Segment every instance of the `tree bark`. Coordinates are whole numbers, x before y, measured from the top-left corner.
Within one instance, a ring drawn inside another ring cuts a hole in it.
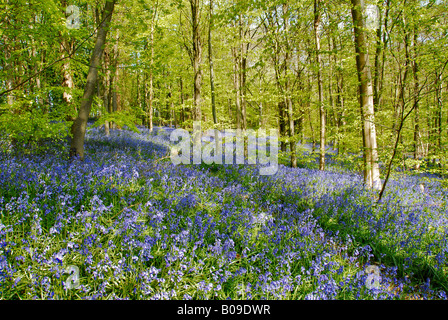
[[[72,105],[72,91],[74,87],[74,83],[70,69],[70,59],[64,59],[62,66],[62,87],[66,88],[63,92],[63,98],[64,102],[68,105]],[[60,52],[63,57],[69,55],[72,49],[73,45],[73,41],[66,36],[63,36],[60,46]],[[67,4],[67,0],[61,0],[61,5],[65,13],[65,11]],[[76,110],[76,106],[72,106],[74,107],[74,114],[78,111]],[[73,121],[75,116],[73,115],[70,120]]]
[[[345,137],[346,129],[345,111],[344,94],[344,76],[342,70],[342,63],[340,60],[340,66],[339,70],[336,75],[337,89],[337,104],[339,112],[338,121],[338,125],[339,133],[342,129],[342,136]],[[345,154],[345,144],[342,138],[338,143],[338,154]]]
[[[438,107],[436,112],[436,116],[437,140],[437,149],[439,153],[439,155],[442,150],[442,108],[443,110],[442,93],[443,86],[442,83],[442,72],[437,72],[436,70],[436,83],[435,81],[436,89],[436,102]]]
[[[119,58],[120,54],[118,45],[119,39],[119,31],[118,29],[115,37],[114,52],[114,68],[113,83],[113,87],[111,87],[112,93],[112,112],[116,112],[120,110],[120,101],[119,84],[118,86],[119,80]],[[111,123],[113,129],[117,129],[117,124],[115,123]]]
[[[111,19],[115,4],[115,0],[107,0],[102,15],[102,21],[98,29],[96,43],[90,60],[90,64],[86,84],[79,111],[78,116],[73,125],[73,138],[71,142],[70,153],[70,157],[73,158],[78,157],[82,162],[84,159],[84,142],[88,118],[90,113],[92,102],[98,74],[98,68],[101,63],[101,57],[103,53],[107,34],[109,29]]]
[[[378,5],[377,6],[379,13],[379,21],[378,26],[376,32],[376,49],[374,63],[374,75],[373,82],[374,102],[374,106],[378,111],[379,103],[379,85],[380,63],[380,56],[382,51],[382,47],[383,45],[381,40],[382,38],[382,11],[381,7]]]
[[[289,8],[288,3],[283,3],[283,16],[285,32],[286,41],[285,54],[285,79],[286,77],[285,86],[285,103],[287,104],[289,127],[289,131],[290,157],[290,163],[291,167],[296,168],[297,164],[296,152],[295,151],[296,147],[295,138],[293,104],[291,96],[292,92],[291,83],[289,75],[290,52],[291,48],[288,35],[289,33]]]
[[[418,43],[418,33],[415,27],[414,30],[414,40],[413,45],[414,53],[413,69],[414,79],[414,107],[415,111],[414,126],[414,159],[419,160],[422,156],[422,149],[420,146],[420,124],[419,95],[420,86],[419,79],[419,71],[417,59],[418,53],[417,45]],[[415,164],[415,169],[419,169],[420,165],[417,161]]]
[[[208,53],[210,72],[210,79],[211,97],[212,113],[213,117],[213,121],[216,126],[217,123],[217,116],[216,111],[215,96],[214,75],[213,61],[212,50],[212,37],[211,35],[213,19],[213,0],[210,0],[209,24],[208,35]]]
[[[239,67],[239,72],[240,82],[239,80],[240,88],[240,95],[241,103],[240,101],[242,128],[244,132],[247,128],[247,124],[246,101],[246,78],[247,52],[245,49],[246,45],[244,41],[242,14],[239,14],[239,38],[240,42]],[[247,157],[247,149],[245,146],[245,157]]]
[[[148,107],[147,114],[148,118],[147,120],[149,131],[152,132],[153,130],[153,113],[154,113],[153,109],[154,91],[153,78],[154,56],[154,34],[156,18],[158,6],[158,1],[157,3],[152,16],[150,30],[150,57],[149,80],[149,93],[147,86],[147,91]]]
[[[71,91],[74,87],[74,83],[70,70],[70,60],[66,58],[62,66],[62,77],[63,75],[62,87],[66,88],[69,90],[64,90],[63,95],[63,99],[67,104],[71,104],[72,100],[72,96]],[[63,39],[61,43],[61,53],[64,55],[68,53],[64,53],[65,49],[68,50],[71,45],[71,44],[67,39]],[[77,111],[75,107],[75,112]]]
[[[356,63],[358,75],[361,114],[363,121],[364,154],[365,158],[364,179],[366,185],[370,188],[381,189],[381,184],[378,160],[374,111],[372,80],[367,45],[365,30],[365,20],[363,15],[364,7],[364,0],[351,0],[352,4],[352,15],[354,27],[354,32],[356,56]]]
[[[284,138],[286,134],[286,119],[285,121],[286,116],[285,107],[286,109],[285,101],[280,101],[278,104],[279,118],[278,122],[279,128],[279,136],[281,139],[281,150],[282,152],[286,152],[286,142],[281,138]]]
[[[182,77],[180,77],[179,82],[180,95],[181,113],[181,121],[184,126],[185,120],[186,122],[185,112],[184,99],[183,86],[183,82]]]
[[[232,54],[234,62],[233,71],[233,80],[235,92],[236,117],[235,119],[236,123],[236,129],[240,129],[242,128],[242,124],[241,97],[241,89],[239,72],[239,60],[237,50],[235,47],[232,47]]]
[[[319,31],[321,20],[321,11],[320,13],[321,0],[314,0],[314,34],[315,38],[316,58],[316,62],[318,70],[318,75],[317,73],[318,81],[319,112],[320,118],[320,149],[319,170],[325,170],[325,154],[326,132],[326,118],[323,97],[322,71],[321,63],[320,42],[320,38]]]
[[[315,153],[316,143],[315,133],[314,129],[311,116],[311,96],[312,88],[311,79],[312,75],[308,73],[307,82],[307,101],[306,105],[307,105],[306,109],[308,114],[308,122],[310,127],[312,142],[312,153]]]
[[[202,77],[202,71],[201,67],[202,61],[202,45],[200,37],[200,0],[190,0],[191,11],[192,19],[192,27],[193,59],[194,85],[193,98],[193,108],[192,113],[193,117],[193,121],[201,121],[202,116],[201,111],[201,99]],[[200,137],[195,137],[195,142],[198,138]]]
[[[102,97],[103,101],[104,111],[107,115],[110,112],[109,107],[109,89],[110,77],[110,73],[109,66],[110,68],[109,57],[109,52],[108,48],[105,48],[104,55],[104,61],[103,66],[106,71],[103,77],[102,92]],[[104,125],[106,137],[110,135],[110,128],[109,121],[105,121]]]

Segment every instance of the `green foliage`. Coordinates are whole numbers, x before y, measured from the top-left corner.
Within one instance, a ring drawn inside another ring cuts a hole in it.
[[[12,146],[14,151],[28,152],[31,150],[44,150],[48,147],[44,141],[56,141],[60,142],[64,141],[69,134],[69,123],[62,118],[54,117],[49,114],[37,109],[15,112],[5,111],[5,106],[0,106],[0,110],[4,111],[0,116],[0,131],[2,134],[2,141],[1,146],[3,151],[10,150]]]
[[[94,123],[93,127],[99,127],[105,124],[106,121],[111,122],[113,122],[118,126],[122,128],[126,127],[130,130],[137,133],[139,132],[135,124],[137,121],[137,119],[135,115],[126,110],[121,110],[116,112],[110,113],[106,113],[100,116],[98,120]]]

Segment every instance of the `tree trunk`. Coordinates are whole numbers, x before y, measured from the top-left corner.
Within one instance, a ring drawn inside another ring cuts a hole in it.
[[[70,70],[70,59],[64,59],[62,66],[62,87],[68,89],[64,89],[63,94],[63,98],[64,102],[68,105],[72,105],[72,90],[74,87],[74,82]],[[71,52],[73,44],[73,41],[66,36],[62,36],[62,40],[60,44],[60,52],[63,57],[69,55]],[[67,0],[61,0],[61,5],[64,11],[66,17],[67,19],[67,15],[65,12],[67,5]],[[73,106],[75,110],[71,110],[74,112],[73,117],[77,113],[76,106]],[[74,118],[69,119],[73,122]]]
[[[384,28],[382,32],[382,40],[381,44],[382,46],[381,50],[382,60],[379,72],[376,76],[378,81],[377,86],[377,105],[380,106],[382,102],[382,96],[384,77],[384,72],[385,68],[384,67],[386,63],[386,49],[388,41],[389,41],[388,34],[387,29],[388,31],[388,24],[390,8],[390,0],[386,0],[386,5],[384,21]],[[381,19],[380,22],[381,24]]]
[[[6,78],[6,89],[9,91],[7,95],[7,103],[9,107],[12,107],[15,100],[15,96],[13,91],[12,91],[14,87],[15,89],[14,76],[14,69],[12,60],[12,56],[11,52],[13,51],[10,45],[10,40],[5,36],[4,35],[3,40],[5,44],[4,49],[5,61],[4,70],[7,71],[8,76]]]
[[[331,53],[329,59],[329,83],[328,87],[329,99],[329,104],[331,107],[332,119],[332,123],[329,127],[334,126],[333,144],[332,149],[336,150],[338,143],[338,137],[337,139],[339,129],[338,126],[339,123],[338,118],[338,114],[336,109],[336,105],[334,96],[333,83],[334,73],[333,69],[337,62],[336,55],[333,53]],[[329,39],[329,51],[335,50],[335,46],[334,39]]]
[[[185,122],[186,121],[185,114],[184,98],[183,87],[183,82],[182,77],[180,77],[179,82],[180,95],[181,113],[181,121],[183,126]]]
[[[420,129],[419,124],[420,120],[419,99],[419,92],[420,88],[419,79],[419,71],[417,59],[418,53],[417,47],[418,41],[418,34],[416,28],[414,28],[414,44],[413,42],[414,52],[413,70],[414,78],[414,107],[415,111],[414,128],[414,159],[419,160],[422,156],[422,149],[420,146]],[[417,161],[414,168],[419,170],[420,166]]]
[[[103,92],[103,99],[104,111],[106,114],[110,113],[110,99],[109,97],[110,79],[111,74],[110,69],[110,56],[109,49],[106,47],[104,51],[104,69],[106,70],[105,74],[103,78],[103,86],[102,84]],[[106,137],[110,135],[110,126],[109,121],[105,121],[104,125]]]
[[[120,96],[118,82],[119,84],[119,50],[118,46],[119,36],[119,30],[117,30],[115,41],[116,41],[114,47],[114,68],[115,72],[114,72],[112,100],[112,112],[116,112],[121,109],[120,108]],[[114,123],[112,125],[114,129],[116,129],[118,124]]]
[[[340,113],[338,117],[338,129],[341,130],[342,128],[342,136],[345,137],[346,129],[345,111],[344,96],[344,90],[343,92],[344,84],[344,79],[342,71],[339,71],[336,76],[337,84],[337,102],[339,113]],[[340,154],[344,154],[345,152],[345,144],[342,139],[338,143],[338,155]],[[342,70],[342,64],[340,69],[341,70]]]
[[[316,62],[318,70],[318,83],[319,101],[320,129],[320,151],[319,170],[325,170],[325,160],[326,126],[326,118],[323,97],[322,72],[321,62],[320,43],[320,38],[319,31],[321,20],[321,14],[320,10],[321,0],[314,0],[314,30],[316,53]]]
[[[63,95],[63,101],[69,105],[72,103],[72,92],[71,92],[74,87],[74,83],[70,70],[70,61],[69,59],[65,59],[63,64],[62,67],[62,75],[63,79],[62,83],[62,87],[66,88],[69,90],[64,90]],[[64,39],[61,43],[61,54],[65,56],[69,54],[68,52],[65,52],[65,50],[70,50],[71,44],[68,40]],[[76,106],[73,111],[76,112]]]
[[[382,46],[383,46],[381,39],[382,39],[382,10],[381,8],[378,4],[377,6],[379,13],[379,21],[378,26],[376,32],[376,48],[374,64],[374,76],[373,81],[374,103],[374,109],[375,107],[377,111],[378,110],[379,104],[379,82],[380,76],[379,78],[380,70],[380,58],[382,50]]]
[[[299,140],[302,145],[304,142],[304,120],[305,114],[304,109],[304,102],[302,97],[298,102],[299,106],[299,113],[298,118],[299,119],[295,120],[295,125],[296,133],[298,137],[298,142]],[[299,90],[300,92],[304,92],[304,88],[303,79],[299,79]]]
[[[364,154],[365,158],[364,181],[369,188],[381,189],[381,184],[378,160],[374,111],[372,80],[370,69],[369,56],[367,49],[367,44],[365,31],[365,20],[363,16],[364,6],[364,0],[351,0],[352,4],[352,15],[354,27],[354,31],[356,56],[356,63],[358,75],[361,114],[363,121]]]
[[[290,157],[290,163],[291,167],[296,168],[297,166],[297,161],[295,149],[296,149],[295,137],[294,122],[293,104],[291,96],[292,92],[291,83],[289,75],[290,51],[291,49],[288,36],[289,32],[289,14],[288,12],[289,8],[288,3],[283,3],[283,16],[285,32],[286,41],[285,56],[285,79],[286,77],[285,86],[285,103],[287,104],[289,127],[289,131]]]
[[[285,112],[285,102],[281,100],[278,104],[279,119],[278,121],[279,131],[279,135],[281,143],[281,150],[282,152],[286,152],[286,143],[283,138],[285,137],[286,133],[286,122],[285,117],[286,119]]]
[[[96,43],[90,60],[90,64],[86,84],[79,111],[78,116],[73,125],[73,138],[71,142],[70,153],[71,158],[79,157],[80,161],[84,160],[84,142],[88,118],[90,113],[94,92],[97,80],[98,70],[101,63],[101,57],[103,52],[107,34],[115,4],[115,0],[107,0],[102,15],[102,21],[98,29]]]
[[[315,151],[316,143],[315,133],[312,121],[311,114],[311,90],[312,92],[311,76],[313,75],[309,74],[307,78],[308,82],[307,87],[307,104],[308,122],[310,127],[312,142],[312,153],[316,152]]]
[[[213,0],[210,0],[209,24],[208,35],[208,46],[210,74],[211,101],[212,109],[213,121],[216,126],[217,122],[216,107],[215,100],[215,96],[214,75],[213,61],[212,50],[212,38],[211,34],[213,19]]]
[[[233,47],[232,50],[232,54],[234,62],[233,71],[233,80],[235,92],[236,117],[235,119],[236,123],[236,129],[241,129],[242,127],[242,123],[241,114],[242,116],[241,107],[241,97],[240,99],[241,93],[241,89],[239,72],[239,60],[238,56],[237,49]]]
[[[200,0],[190,0],[191,11],[192,17],[192,27],[193,59],[194,85],[193,108],[192,112],[193,116],[193,121],[201,121],[202,117],[201,110],[201,98],[202,76],[202,71],[201,67],[202,59],[202,46],[200,36]],[[195,142],[199,139],[199,135],[196,135]]]
[[[241,123],[243,131],[247,130],[247,125],[246,102],[246,70],[247,60],[244,40],[243,29],[242,14],[239,14],[239,38],[240,42],[239,67],[239,72],[240,82],[239,80],[240,88],[240,95],[241,103],[240,101],[241,113],[241,119],[242,123]],[[247,149],[245,146],[245,157],[247,157]]]
[[[443,107],[442,96],[442,72],[440,72],[440,73],[436,71],[436,80],[435,84],[436,88],[435,93],[436,91],[436,103],[438,107],[436,113],[436,117],[437,139],[437,147],[439,154],[439,158],[442,147],[441,138],[442,140],[442,111]]]
[[[150,29],[150,57],[149,80],[149,98],[147,95],[148,101],[148,108],[147,112],[148,120],[147,120],[149,131],[152,132],[153,130],[153,112],[154,114],[153,107],[154,94],[153,77],[154,55],[154,35],[155,23],[157,11],[157,4],[153,14]]]

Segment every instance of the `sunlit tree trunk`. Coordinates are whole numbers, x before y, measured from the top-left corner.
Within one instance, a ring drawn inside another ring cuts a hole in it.
[[[381,39],[382,39],[382,9],[380,5],[377,6],[379,13],[379,21],[376,32],[376,48],[374,62],[374,73],[373,82],[374,102],[374,106],[378,111],[379,103],[379,84],[380,78],[379,76],[381,72],[380,71],[380,58],[382,50],[382,46],[383,46]]]
[[[200,37],[200,0],[190,0],[191,13],[192,21],[191,28],[192,26],[193,60],[194,83],[193,98],[193,108],[192,113],[193,117],[193,121],[202,121],[201,106],[201,99],[202,77],[202,70],[201,66],[202,60],[202,45]],[[198,137],[195,137],[195,141],[196,141]]]
[[[213,0],[210,0],[209,22],[208,37],[208,53],[210,72],[210,79],[211,97],[212,113],[213,117],[213,121],[216,126],[217,123],[217,116],[216,111],[215,96],[214,75],[213,61],[212,50],[212,35],[211,35],[213,19]]]
[[[72,91],[74,87],[74,83],[70,68],[70,59],[64,59],[62,65],[62,87],[65,88],[63,92],[63,98],[64,102],[68,105],[72,105]],[[71,53],[73,42],[66,36],[62,36],[62,40],[60,43],[60,52],[62,57],[67,56]],[[67,5],[67,0],[62,0],[61,5],[65,12]],[[73,109],[73,114],[76,114],[77,110],[75,105]],[[69,120],[74,121],[74,117]]]
[[[320,45],[320,38],[319,31],[321,23],[321,0],[314,0],[314,33],[315,39],[316,57],[316,61],[318,72],[318,101],[319,105],[320,125],[320,151],[319,166],[319,170],[325,170],[325,154],[326,132],[326,118],[324,105],[322,73]]]
[[[312,143],[312,153],[314,153],[316,148],[316,140],[314,127],[312,122],[311,111],[311,96],[312,86],[311,79],[312,75],[308,73],[307,80],[307,101],[306,105],[307,105],[306,109],[308,114],[308,122],[310,127]]]
[[[235,97],[236,113],[235,122],[237,130],[242,128],[242,124],[241,97],[241,89],[239,72],[239,59],[237,51],[237,48],[232,47],[232,54],[234,62],[233,67],[233,81],[235,92]]]
[[[420,88],[419,77],[419,71],[417,59],[418,52],[417,48],[418,40],[418,34],[416,28],[414,28],[414,40],[413,44],[414,54],[413,68],[414,80],[414,107],[415,111],[414,126],[414,159],[419,160],[422,156],[422,149],[420,145],[421,144],[420,133],[420,121],[419,98],[419,92]],[[419,170],[420,166],[417,161],[414,168]]]
[[[102,96],[103,100],[104,111],[106,114],[110,113],[109,89],[110,85],[110,78],[111,74],[110,69],[110,56],[108,48],[106,46],[104,53],[104,61],[103,66],[104,64],[105,73],[102,80],[103,80],[102,88],[103,88]],[[108,137],[110,134],[110,125],[109,121],[105,121],[104,125],[105,131],[105,133]]]
[[[119,68],[119,59],[120,53],[118,45],[119,39],[119,30],[117,30],[115,41],[116,41],[113,49],[114,53],[114,65],[113,86],[111,87],[112,93],[112,112],[117,112],[120,108],[120,102],[119,81],[119,75],[120,77]],[[117,127],[116,123],[111,123],[112,126],[115,130]]]
[[[213,16],[213,0],[210,0],[209,15],[208,43],[208,52],[210,72],[210,80],[211,98],[212,112],[213,122],[215,126],[215,132],[214,130],[215,138],[215,147],[218,151],[220,147],[218,136],[219,134],[217,126],[218,123],[217,118],[216,106],[215,97],[214,72],[213,62],[212,45],[212,38]]]
[[[147,105],[148,108],[147,113],[148,118],[147,119],[147,124],[151,133],[153,130],[153,109],[154,91],[153,78],[154,56],[154,36],[155,22],[156,12],[153,12],[153,15],[150,28],[150,55],[149,78],[149,89],[147,86],[146,88],[148,104]]]
[[[246,103],[247,105],[246,98],[246,80],[247,54],[246,45],[244,40],[243,23],[242,18],[242,14],[239,14],[239,37],[240,45],[239,64],[238,62],[239,68],[239,74],[240,94],[241,120],[241,124],[243,131],[247,129],[247,122]],[[245,155],[247,158],[247,150],[245,147]]]
[[[185,117],[184,97],[183,86],[183,82],[182,77],[180,77],[179,82],[180,95],[181,113],[181,122],[184,123],[185,123],[186,118]]]
[[[297,161],[295,149],[296,149],[294,123],[293,102],[291,97],[292,91],[290,77],[289,73],[290,55],[291,48],[290,44],[290,40],[288,35],[290,31],[289,28],[289,8],[288,3],[283,3],[283,14],[284,26],[286,35],[285,62],[285,75],[286,79],[285,84],[285,103],[287,104],[289,131],[290,159],[290,164],[293,168],[297,167]]]
[[[338,121],[338,127],[340,133],[342,130],[342,136],[345,137],[346,129],[345,111],[344,90],[344,77],[342,71],[338,71],[336,75],[337,89],[337,99],[336,101],[339,112]],[[338,154],[345,154],[345,144],[342,138],[338,143]],[[340,61],[340,70],[342,70],[342,64]]]
[[[107,35],[115,4],[115,0],[107,0],[102,15],[102,21],[98,29],[96,41],[94,49],[90,61],[86,84],[79,111],[78,116],[73,125],[73,137],[70,148],[70,157],[73,158],[77,156],[82,160],[84,160],[84,142],[88,118],[90,113],[94,93],[97,80],[98,69],[101,64],[101,60]]]
[[[370,188],[381,189],[381,184],[378,160],[376,136],[373,95],[372,80],[370,69],[369,56],[367,49],[367,44],[365,30],[365,20],[363,15],[364,9],[364,0],[351,0],[352,4],[352,15],[354,27],[354,32],[356,56],[356,63],[358,75],[361,113],[363,121],[363,130],[364,152],[365,159],[364,178],[365,184]]]

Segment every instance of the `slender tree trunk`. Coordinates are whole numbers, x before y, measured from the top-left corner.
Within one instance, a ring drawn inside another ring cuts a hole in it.
[[[436,116],[436,120],[437,126],[436,124],[437,132],[437,148],[439,153],[439,155],[442,150],[442,111],[443,107],[442,94],[442,75],[441,71],[440,73],[436,71],[436,100],[438,108],[437,107]]]
[[[4,35],[3,40],[5,44],[4,49],[5,60],[6,62],[4,68],[8,75],[5,80],[6,80],[6,90],[10,90],[7,95],[7,103],[11,108],[15,100],[15,96],[13,91],[11,90],[15,87],[14,78],[14,69],[12,59],[12,49],[10,45],[10,39],[9,39],[5,36]]]
[[[140,82],[140,71],[137,71],[136,78],[136,103],[138,106],[138,110],[142,110],[143,112],[142,103],[141,95]],[[144,117],[143,116],[142,122],[144,121]]]
[[[228,98],[228,113],[230,117],[232,114],[232,99],[230,98]],[[230,118],[230,122],[232,121]]]
[[[331,53],[329,61],[329,87],[328,85],[329,93],[329,97],[330,103],[333,119],[332,127],[334,127],[333,150],[335,150],[338,146],[338,137],[339,127],[338,113],[336,107],[336,103],[334,95],[333,83],[334,73],[334,68],[337,64],[336,54]],[[335,49],[334,37],[333,39],[329,39],[329,48],[330,52]]]
[[[185,115],[184,96],[183,89],[183,82],[182,77],[180,77],[179,82],[180,95],[181,113],[181,118],[182,124],[184,124],[186,120]]]
[[[386,0],[386,5],[384,21],[384,28],[382,32],[382,41],[381,45],[382,45],[381,50],[382,60],[379,72],[376,76],[378,78],[377,99],[377,103],[379,107],[382,103],[382,97],[384,78],[384,74],[386,58],[386,50],[389,39],[387,36],[388,34],[388,27],[390,7],[390,0]],[[380,22],[381,24],[381,19]]]
[[[106,71],[103,77],[103,85],[102,83],[103,93],[102,97],[103,99],[104,111],[107,115],[110,111],[109,98],[110,74],[110,56],[109,49],[106,47],[104,50],[104,62],[103,64]],[[105,132],[106,136],[110,136],[110,126],[109,121],[105,121],[104,128],[105,126]]]
[[[149,77],[148,108],[147,112],[148,120],[147,120],[149,131],[152,132],[153,130],[153,113],[154,113],[153,109],[154,91],[153,78],[154,56],[154,36],[155,24],[157,12],[157,5],[156,7],[152,17],[150,29],[150,60]]]
[[[382,9],[380,5],[378,3],[377,7],[379,12],[379,21],[378,26],[376,32],[376,48],[374,64],[374,72],[373,85],[374,99],[374,103],[375,111],[378,110],[379,104],[379,84],[380,76],[379,78],[380,70],[380,58],[382,50],[382,46],[383,46],[381,39],[382,39]]]
[[[68,105],[72,105],[72,91],[74,87],[74,83],[70,69],[70,59],[64,59],[62,65],[62,87],[68,89],[64,89],[63,94],[63,101]],[[73,43],[71,39],[68,39],[68,36],[62,36],[62,40],[60,44],[60,52],[62,57],[69,55],[72,48]],[[65,12],[67,5],[67,0],[61,0],[61,5],[65,14]],[[77,113],[76,106],[72,106],[74,107],[72,111],[74,112],[73,116]],[[96,17],[97,23],[100,23],[99,18],[100,17]],[[74,121],[74,117],[69,120]]]
[[[279,92],[283,95],[283,100],[277,103],[278,111],[278,123],[281,152],[286,152],[287,148],[286,142],[284,139],[287,134],[286,129],[287,105],[286,98],[286,94],[281,81],[281,75],[283,71],[280,65],[280,49],[281,45],[278,38],[276,36],[275,41],[275,45],[273,59],[274,68],[276,81]],[[273,24],[273,22],[270,23]]]
[[[352,15],[354,27],[356,58],[356,63],[358,74],[361,114],[363,121],[364,152],[366,163],[364,170],[364,177],[366,185],[370,188],[381,189],[381,184],[378,160],[376,136],[373,98],[372,79],[370,71],[369,55],[367,49],[367,44],[365,32],[365,20],[363,16],[364,6],[364,0],[351,0],[352,4]]]
[[[303,98],[300,98],[298,102],[299,108],[299,114],[295,124],[296,133],[301,144],[305,143],[304,142],[304,119],[305,121],[304,103]],[[299,88],[300,92],[304,92],[304,87],[303,80],[302,77],[299,81]]]
[[[342,128],[342,136],[345,137],[346,129],[345,111],[344,96],[344,79],[342,71],[338,71],[336,75],[337,89],[337,102],[339,113],[338,129],[341,130]],[[342,138],[341,140],[338,144],[338,154],[344,154],[345,152],[345,144]],[[342,62],[340,62],[340,70],[342,70]]]
[[[216,126],[218,122],[217,119],[216,107],[215,98],[214,73],[213,63],[212,44],[212,38],[213,14],[213,0],[210,0],[209,17],[208,41],[208,50],[210,73],[210,80],[211,96],[212,112],[213,122],[215,126],[215,132],[214,130],[215,140],[215,151],[222,147],[219,143],[218,136],[219,134],[218,129]]]
[[[281,150],[282,152],[286,152],[286,143],[283,139],[286,135],[286,116],[285,107],[286,109],[285,101],[282,101],[278,103],[279,121],[279,136],[281,139]]]
[[[291,48],[288,35],[289,33],[289,8],[288,3],[284,3],[282,8],[283,10],[283,16],[285,32],[286,41],[285,56],[285,79],[286,77],[285,86],[285,104],[287,104],[288,116],[289,127],[289,131],[290,159],[290,163],[291,167],[296,168],[297,166],[297,161],[295,149],[296,149],[295,137],[294,122],[293,104],[291,96],[292,92],[290,77],[289,72],[290,56],[290,52]]]
[[[193,121],[202,121],[201,106],[201,98],[202,76],[202,71],[201,67],[202,61],[202,45],[200,37],[200,0],[190,0],[191,11],[192,17],[192,35],[193,51],[192,49],[193,57],[194,86],[193,107]],[[199,135],[196,135],[195,142],[200,138]]]
[[[307,78],[308,79],[307,98],[307,104],[308,122],[310,127],[312,142],[312,153],[316,152],[315,151],[316,143],[315,133],[312,121],[311,112],[311,93],[312,89],[311,78],[311,74],[309,74]]]
[[[320,151],[319,170],[325,170],[325,155],[326,133],[326,118],[324,105],[322,77],[321,57],[320,48],[320,37],[319,32],[321,21],[321,11],[320,13],[321,0],[314,0],[314,30],[316,53],[316,61],[318,72],[318,91],[319,101],[320,129]]]
[[[241,125],[244,132],[247,128],[246,97],[246,67],[247,61],[243,33],[242,18],[240,13],[239,18],[240,40],[239,70],[239,74],[240,80],[239,79],[240,89],[240,97],[241,103],[240,101],[241,113]],[[245,148],[245,155],[247,158],[247,151]]]
[[[419,98],[419,92],[420,88],[419,79],[419,72],[417,58],[417,51],[418,35],[416,30],[414,27],[414,59],[413,63],[414,85],[414,107],[415,111],[414,126],[414,159],[418,161],[421,157],[420,138],[420,126],[419,128],[420,121]],[[414,168],[419,170],[420,165],[417,161]]]
[[[119,38],[119,30],[117,30],[116,33],[114,49],[114,72],[115,70],[113,77],[114,77],[113,81],[112,104],[112,112],[117,112],[120,108],[120,104],[119,81],[119,56],[120,54],[118,46]],[[118,124],[114,123],[112,125],[114,129],[116,129]]]
[[[82,160],[84,160],[84,141],[88,118],[90,113],[93,96],[97,80],[98,69],[101,64],[101,57],[103,53],[107,34],[115,4],[115,0],[107,0],[102,15],[102,21],[98,29],[96,43],[90,61],[90,65],[87,77],[87,80],[79,111],[78,116],[73,125],[73,138],[71,142],[70,152],[70,156],[72,159],[77,156]]]
[[[216,126],[217,122],[216,107],[215,100],[215,96],[214,75],[213,61],[212,48],[212,38],[211,34],[213,21],[213,0],[210,0],[209,24],[208,35],[208,52],[210,72],[210,78],[211,98],[213,121]]]
[[[290,159],[290,163],[291,167],[296,168],[297,166],[296,150],[295,133],[294,120],[293,107],[293,103],[291,98],[290,97],[287,99],[288,105],[288,111],[289,125],[290,153],[291,151]]]
[[[149,73],[149,89],[147,84],[148,109],[147,111],[148,117],[147,124],[150,132],[154,131],[153,130],[153,118],[154,110],[153,103],[154,97],[153,76],[152,62],[153,60],[151,58],[151,65]]]
[[[63,64],[62,67],[62,76],[63,80],[62,83],[62,87],[66,88],[69,90],[64,90],[63,95],[63,101],[70,105],[72,101],[72,89],[74,89],[74,83],[70,70],[70,61],[69,59],[65,59]],[[64,56],[69,54],[64,50],[70,50],[71,46],[71,44],[67,39],[63,39],[61,43],[61,54]],[[73,111],[76,112],[76,106]]]
[[[240,79],[239,72],[240,74],[239,65],[239,57],[237,51],[237,49],[233,47],[232,50],[232,54],[234,62],[233,71],[233,80],[235,92],[236,115],[236,128],[238,129],[242,129],[242,124],[241,97],[241,90]]]

